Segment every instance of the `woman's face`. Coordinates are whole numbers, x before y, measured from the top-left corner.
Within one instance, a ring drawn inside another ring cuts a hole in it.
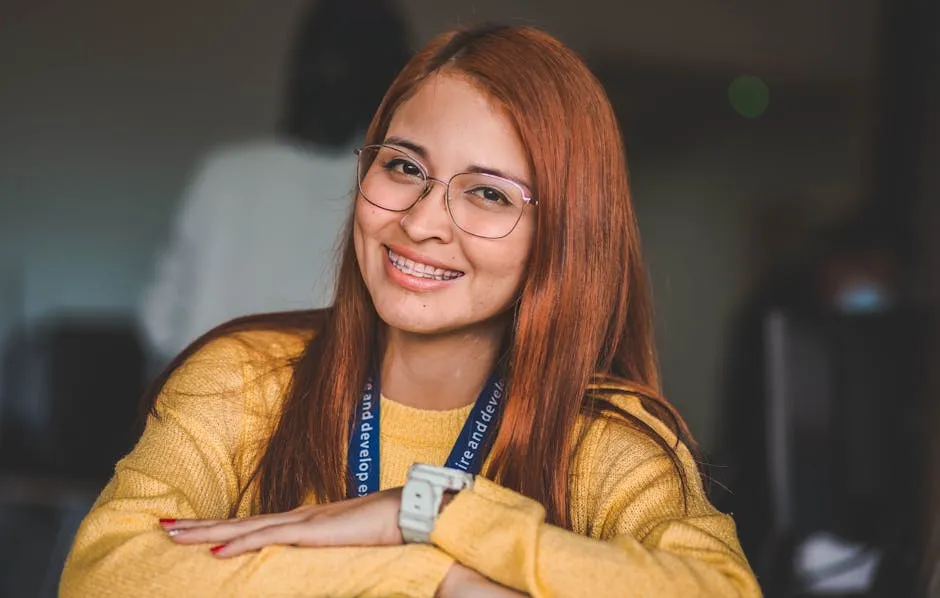
[[[394,212],[377,207],[359,195],[355,206],[354,243],[360,270],[380,318],[391,327],[418,334],[440,334],[473,328],[506,312],[520,289],[531,247],[535,221],[532,207],[526,206],[521,219],[509,235],[497,240],[472,236],[456,226],[447,211],[444,185],[433,183],[429,193],[406,212]],[[421,164],[428,176],[446,181],[458,173],[473,171],[495,171],[522,184],[528,195],[532,189],[527,154],[508,116],[484,94],[460,76],[440,73],[429,78],[393,115],[384,143],[403,149]]]

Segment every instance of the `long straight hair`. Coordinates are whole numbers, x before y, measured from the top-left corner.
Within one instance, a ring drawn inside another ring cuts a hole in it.
[[[507,111],[529,155],[538,205],[533,248],[505,342],[507,398],[485,476],[544,504],[549,522],[571,527],[569,478],[579,438],[574,437],[579,415],[605,416],[635,427],[659,444],[672,460],[683,487],[689,482],[676,453],[680,441],[695,449],[683,420],[661,395],[653,340],[649,291],[629,189],[626,163],[619,125],[605,92],[580,58],[554,38],[532,27],[486,27],[442,34],[412,58],[388,90],[367,132],[366,144],[382,143],[395,110],[436,72],[463,76]],[[315,334],[293,366],[293,378],[283,403],[281,415],[255,471],[260,512],[280,512],[299,506],[312,491],[320,503],[343,500],[347,494],[346,448],[369,365],[378,357],[381,322],[362,279],[355,254],[350,220],[344,238],[333,307],[325,312],[242,319],[208,333],[197,345],[235,329],[258,327],[316,328]],[[638,395],[647,409],[674,431],[677,441],[671,444],[642,420],[615,406],[600,385],[623,387]]]

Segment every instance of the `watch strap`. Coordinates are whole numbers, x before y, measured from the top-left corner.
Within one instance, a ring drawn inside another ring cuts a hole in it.
[[[458,492],[465,488],[472,488],[473,476],[461,470],[415,463],[409,470],[407,481],[402,491],[401,507],[399,513],[399,526],[405,543],[430,543],[430,535],[434,528],[440,509],[444,493],[448,491]]]

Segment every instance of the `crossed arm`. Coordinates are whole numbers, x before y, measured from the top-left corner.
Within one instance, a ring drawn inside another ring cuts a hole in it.
[[[152,418],[135,450],[118,464],[116,473],[81,526],[64,571],[60,590],[62,596],[185,596],[236,595],[321,596],[592,596],[760,596],[760,591],[736,542],[732,521],[709,506],[698,486],[694,486],[687,513],[682,511],[681,490],[668,458],[645,448],[639,453],[633,438],[597,443],[608,457],[587,456],[584,483],[590,494],[578,534],[544,523],[544,510],[538,503],[480,477],[472,490],[459,493],[443,511],[432,537],[433,545],[402,545],[396,522],[401,493],[396,489],[328,505],[306,505],[291,512],[250,517],[243,506],[234,520],[226,517],[238,500],[245,440],[242,429],[232,430],[227,402],[184,393],[163,397],[160,419]]]

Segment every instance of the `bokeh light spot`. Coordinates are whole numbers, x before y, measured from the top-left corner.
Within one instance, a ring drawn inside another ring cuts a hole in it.
[[[762,115],[768,108],[770,96],[769,86],[760,77],[746,75],[737,77],[731,82],[728,88],[728,98],[734,110],[746,118],[756,118]]]

